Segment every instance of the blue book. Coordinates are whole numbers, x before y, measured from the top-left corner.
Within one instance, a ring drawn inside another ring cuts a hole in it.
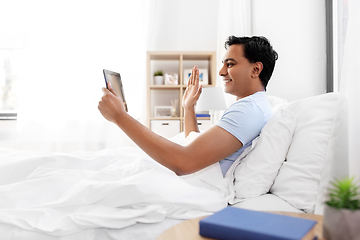
[[[196,113],[196,117],[210,117],[210,114],[202,113]]]
[[[292,239],[296,240],[305,239],[316,239],[314,232],[314,228],[316,221],[300,218],[276,214],[243,209],[232,207],[228,207],[200,221],[200,236],[224,240],[244,239],[249,240],[279,240]]]

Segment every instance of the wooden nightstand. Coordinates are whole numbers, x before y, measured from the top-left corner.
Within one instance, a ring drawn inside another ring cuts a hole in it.
[[[205,217],[201,217],[199,218],[191,219],[178,224],[170,228],[161,234],[156,240],[202,240],[209,239],[211,238],[206,238],[199,235],[199,221]],[[317,221],[317,224],[315,226],[315,235],[317,236],[317,240],[325,240],[322,233],[323,229],[323,216],[319,215],[302,213],[280,212],[271,212],[274,213],[308,219]]]

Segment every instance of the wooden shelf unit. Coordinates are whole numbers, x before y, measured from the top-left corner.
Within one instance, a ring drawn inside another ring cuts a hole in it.
[[[183,132],[183,127],[184,115],[181,103],[183,94],[187,86],[184,82],[184,69],[191,69],[195,64],[200,68],[208,69],[208,85],[204,85],[204,87],[211,87],[216,85],[216,52],[156,52],[152,51],[147,53],[147,125],[150,129],[151,121],[156,120],[176,120],[180,121],[180,132]],[[154,72],[159,70],[162,70],[164,74],[166,73],[171,74],[178,74],[178,85],[155,85],[153,76]],[[178,99],[177,110],[177,117],[155,117],[155,113],[154,110],[155,106],[171,106],[171,99]],[[206,120],[208,118],[201,118],[202,120]]]

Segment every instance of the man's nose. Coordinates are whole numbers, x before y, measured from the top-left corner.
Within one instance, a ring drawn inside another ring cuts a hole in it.
[[[225,65],[220,69],[219,74],[221,76],[226,76],[227,75],[227,71],[226,70]]]

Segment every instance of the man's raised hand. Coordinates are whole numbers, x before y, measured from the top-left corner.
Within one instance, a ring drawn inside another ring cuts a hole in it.
[[[199,98],[202,90],[202,85],[199,84],[199,70],[196,65],[192,68],[192,72],[189,79],[188,80],[187,88],[186,89],[182,100],[182,104],[185,110],[193,110],[195,105]]]

